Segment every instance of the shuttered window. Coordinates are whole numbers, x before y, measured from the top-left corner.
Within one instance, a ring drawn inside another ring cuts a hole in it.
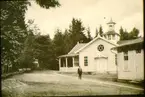
[[[84,58],[84,66],[88,66],[88,57],[86,55]]]

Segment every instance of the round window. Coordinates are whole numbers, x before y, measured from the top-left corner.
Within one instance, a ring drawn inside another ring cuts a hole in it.
[[[104,46],[103,45],[99,45],[98,48],[99,51],[103,51],[104,50]]]

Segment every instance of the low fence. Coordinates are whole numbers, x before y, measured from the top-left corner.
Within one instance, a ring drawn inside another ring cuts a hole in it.
[[[22,68],[24,69],[19,69],[18,71],[6,73],[2,74],[1,77],[3,79],[5,79],[14,75],[21,74],[26,72],[30,72],[33,71],[29,68]]]

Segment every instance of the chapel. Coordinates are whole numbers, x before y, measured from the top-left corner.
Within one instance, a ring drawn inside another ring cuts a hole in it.
[[[108,29],[107,32],[104,33],[102,38],[100,35],[99,35],[89,42],[87,43],[80,43],[78,42],[72,49],[68,54],[59,56],[59,71],[62,72],[76,72],[78,67],[80,66],[82,68],[83,72],[87,72],[104,73],[115,73],[117,72],[117,68],[116,57],[117,51],[116,53],[113,49],[112,51],[111,48],[118,46],[117,41],[119,40],[119,36],[121,36],[116,32],[115,31],[115,24],[116,24],[111,18],[110,21],[106,24],[108,25]]]

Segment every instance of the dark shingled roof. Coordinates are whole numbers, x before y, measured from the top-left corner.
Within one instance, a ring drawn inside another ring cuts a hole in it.
[[[86,45],[86,43],[77,43],[74,47],[68,54],[75,54],[73,53],[82,47]]]
[[[59,58],[62,57],[67,57],[78,56],[78,54],[73,53],[75,52],[81,48],[82,47],[86,45],[86,43],[77,43],[68,54],[59,56]]]
[[[129,40],[118,41],[117,44],[119,44],[119,46],[129,45],[133,44],[140,43],[144,41],[142,36],[141,38],[140,36],[140,38]]]
[[[141,43],[143,43],[144,42],[143,37],[141,37],[137,39],[127,40],[119,41],[116,43],[120,46],[117,46],[110,49],[112,49],[116,50],[114,49],[125,46],[130,45]]]

